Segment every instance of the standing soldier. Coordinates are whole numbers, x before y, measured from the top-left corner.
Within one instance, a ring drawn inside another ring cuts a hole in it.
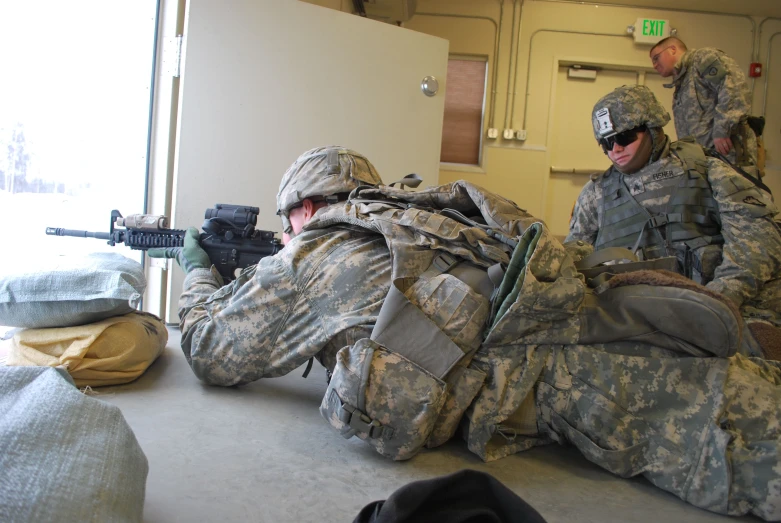
[[[668,37],[656,44],[649,52],[654,69],[664,78],[673,77],[673,82],[665,87],[675,88],[673,99],[673,109],[676,131],[679,138],[691,136],[705,149],[714,149],[728,158],[730,162],[742,167],[755,167],[757,163],[757,143],[755,134],[747,123],[751,94],[745,78],[736,61],[716,48],[705,48],[689,50],[681,40],[675,37]]]

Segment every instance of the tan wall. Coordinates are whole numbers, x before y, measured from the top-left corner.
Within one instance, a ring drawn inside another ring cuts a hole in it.
[[[484,119],[482,163],[479,169],[449,167],[440,171],[440,184],[465,179],[507,196],[536,216],[546,221],[554,234],[565,236],[573,203],[588,178],[588,174],[551,173],[551,168],[586,172],[606,169],[610,164],[595,143],[590,128],[590,111],[597,99],[619,84],[636,83],[648,84],[669,110],[673,91],[661,87],[664,81],[651,69],[647,45],[636,45],[625,29],[639,17],[667,19],[690,48],[716,46],[737,60],[745,72],[756,57],[765,62],[769,38],[781,29],[781,20],[768,19],[760,28],[761,17],[694,13],[669,10],[586,5],[530,0],[517,0],[515,17],[518,60],[515,67],[515,43],[513,39],[513,0],[503,0],[503,20],[500,25],[500,0],[419,0],[416,15],[404,27],[448,39],[451,54],[485,55],[489,61],[488,95]],[[765,64],[764,76],[753,82],[754,95],[753,114],[761,114],[765,81],[769,73],[766,138],[769,168],[766,182],[777,194],[781,194],[781,94],[781,39],[779,35],[773,41],[770,64]],[[599,72],[596,80],[568,79],[565,68],[556,65],[566,61],[597,64],[608,69]],[[504,128],[527,131],[526,141],[502,139]],[[352,1],[311,1],[351,12]],[[498,60],[493,50],[497,29],[488,18],[493,19],[501,32]],[[492,140],[484,137],[491,123],[499,132],[499,139]],[[675,138],[672,121],[665,130]],[[520,16],[521,25],[518,39],[517,22]],[[432,16],[424,13],[458,16]],[[496,83],[492,82],[496,64]]]
[[[754,112],[759,115],[765,106],[767,121],[763,136],[767,152],[767,166],[765,182],[773,190],[777,204],[781,205],[781,20],[769,20],[762,25],[760,55],[761,61],[765,68],[762,78],[757,81],[755,92]],[[765,80],[769,80],[767,87],[767,102],[764,101]],[[770,42],[770,63],[766,63],[768,52]]]
[[[301,1],[312,4],[320,6],[352,13],[353,12],[351,0],[301,0]]]

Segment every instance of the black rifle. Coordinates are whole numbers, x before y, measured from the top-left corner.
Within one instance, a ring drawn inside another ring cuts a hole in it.
[[[214,208],[207,209],[199,241],[200,245],[207,254],[211,262],[219,271],[226,283],[235,279],[235,271],[258,263],[261,258],[273,255],[281,250],[282,246],[279,240],[274,237],[275,232],[255,229],[260,208],[237,205],[216,204]],[[157,248],[183,247],[185,230],[177,229],[168,229],[168,220],[166,216],[146,215],[131,215],[124,218],[118,210],[112,210],[109,233],[47,227],[46,234],[51,235],[95,238],[108,240],[108,244],[112,246],[123,243],[136,251]]]

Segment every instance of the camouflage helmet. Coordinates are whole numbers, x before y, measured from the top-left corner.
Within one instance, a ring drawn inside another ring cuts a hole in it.
[[[376,169],[367,158],[356,152],[340,146],[326,146],[312,149],[300,155],[283,176],[277,195],[277,214],[281,216],[285,232],[290,233],[292,229],[288,217],[290,209],[307,198],[322,197],[329,201],[337,202],[339,198],[344,199],[353,189],[363,185],[381,185],[382,181]]]
[[[635,85],[631,86],[620,86],[602,98],[596,103],[592,112],[592,121],[595,139],[599,140],[644,125],[649,128],[661,128],[670,121],[670,115],[661,105],[652,92],[647,86]]]

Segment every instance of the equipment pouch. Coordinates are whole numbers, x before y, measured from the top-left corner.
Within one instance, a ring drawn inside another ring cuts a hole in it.
[[[390,351],[376,342],[366,338],[339,350],[333,374],[320,407],[321,415],[346,438],[357,436],[373,446],[380,454],[395,460],[405,460],[414,456],[423,446],[433,429],[445,400],[445,382],[399,354]]]
[[[700,274],[694,273],[693,278],[695,282],[705,285],[709,282],[713,280],[716,268],[721,264],[723,257],[721,245],[707,245],[693,251],[694,259],[694,269]]]
[[[463,415],[482,387],[486,377],[485,373],[476,369],[459,365],[450,372],[446,378],[447,386],[447,392],[444,404],[429,438],[425,445],[429,448],[433,448],[443,444],[453,437]]]

